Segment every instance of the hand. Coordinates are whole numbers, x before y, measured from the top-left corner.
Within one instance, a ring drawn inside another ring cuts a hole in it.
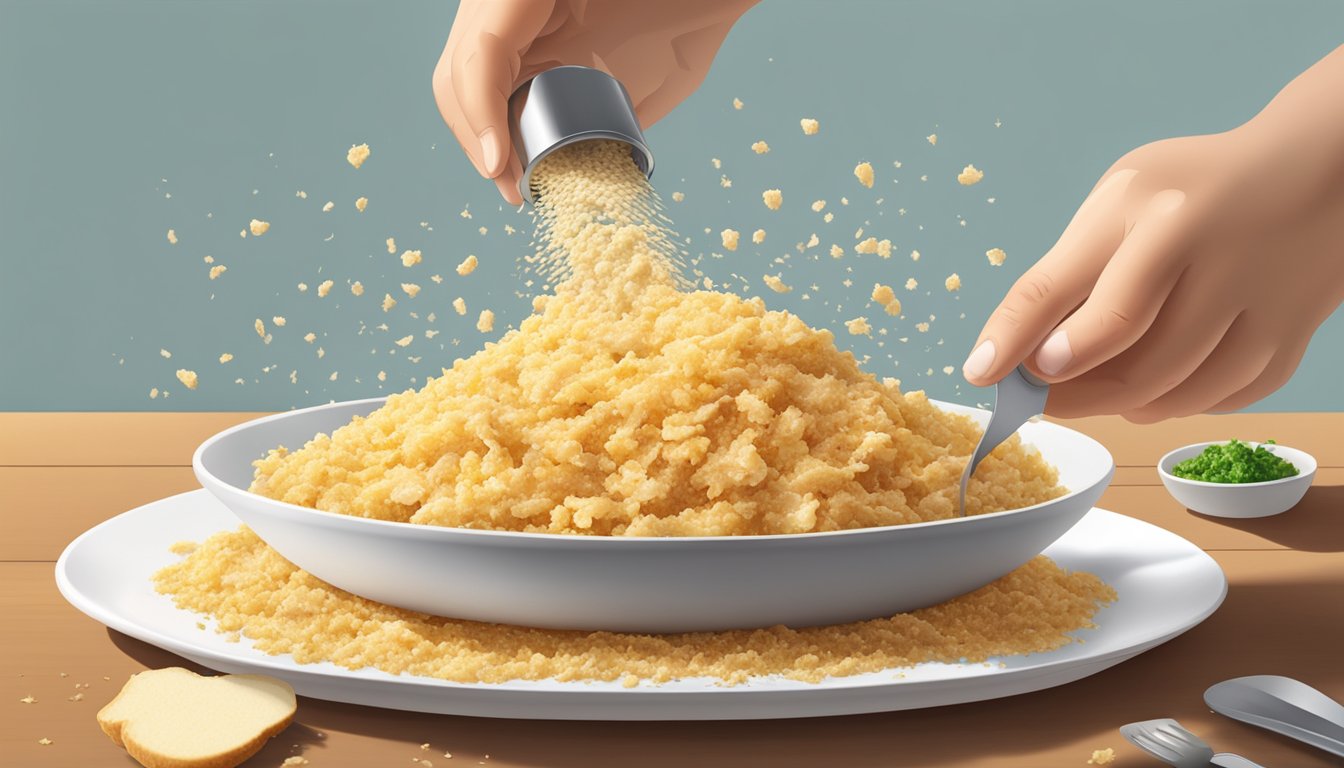
[[[1344,161],[1339,122],[1320,125],[1320,104],[1332,101],[1333,117],[1343,114],[1344,56],[1342,48],[1316,68],[1332,63],[1331,77],[1303,75],[1258,117],[1228,133],[1160,141],[1130,152],[1104,174],[1055,246],[1015,284],[990,318],[963,370],[971,384],[986,385],[997,381],[1021,361],[1052,385],[1046,412],[1063,418],[1116,412],[1135,422],[1240,409],[1281,387],[1296,368],[1315,329],[1344,301]]]
[[[653,2],[649,0],[462,0],[443,52],[433,73],[433,89],[440,112],[480,174],[495,180],[504,198],[516,206],[522,203],[517,187],[522,170],[512,147],[507,118],[507,100],[516,87],[542,71],[561,65],[583,65],[603,70],[621,82],[629,93],[642,128],[655,123],[694,91],[704,79],[714,57],[733,23],[753,4],[754,0],[679,0],[675,2]]]

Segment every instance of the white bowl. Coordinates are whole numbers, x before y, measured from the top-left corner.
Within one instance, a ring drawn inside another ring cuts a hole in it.
[[[295,448],[381,406],[382,398],[325,405],[261,418],[228,429],[208,439],[196,450],[192,464],[200,483],[284,557],[326,582],[371,600],[432,614],[537,627],[655,633],[787,625],[804,626],[841,623],[892,614],[938,603],[985,585],[1038,555],[1089,512],[1115,471],[1112,457],[1102,445],[1081,433],[1047,422],[1027,424],[1021,434],[1060,470],[1060,482],[1072,492],[1055,500],[1022,509],[926,523],[819,533],[742,537],[608,537],[509,532],[416,525],[341,515],[280,502],[247,491],[253,475],[251,462],[280,444]],[[988,412],[940,402],[939,407],[987,421]]]
[[[1171,471],[1177,464],[1200,454],[1207,446],[1223,444],[1228,441],[1215,441],[1195,444],[1176,449],[1163,456],[1156,467],[1166,490],[1180,503],[1192,511],[1205,515],[1229,518],[1258,518],[1279,514],[1295,506],[1303,497],[1312,483],[1317,467],[1316,460],[1306,452],[1278,444],[1265,444],[1266,449],[1294,465],[1299,471],[1298,475],[1271,481],[1252,483],[1216,483],[1192,480],[1173,475]],[[1246,442],[1253,448],[1262,444],[1254,442]]]

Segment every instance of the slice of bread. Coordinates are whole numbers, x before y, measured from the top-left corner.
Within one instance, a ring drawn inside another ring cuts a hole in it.
[[[269,739],[289,726],[296,709],[295,691],[284,681],[261,675],[200,676],[182,667],[143,671],[132,676],[118,695],[96,715],[101,729],[146,768],[234,768],[260,750]]]

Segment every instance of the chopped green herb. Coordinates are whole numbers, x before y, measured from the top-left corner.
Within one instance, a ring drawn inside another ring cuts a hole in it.
[[[1172,470],[1172,475],[1196,481],[1233,484],[1265,482],[1298,475],[1299,471],[1293,464],[1274,454],[1261,445],[1253,449],[1246,443],[1233,439],[1227,443],[1207,446],[1202,453],[1178,464]],[[1269,440],[1264,444],[1274,444],[1274,440]]]

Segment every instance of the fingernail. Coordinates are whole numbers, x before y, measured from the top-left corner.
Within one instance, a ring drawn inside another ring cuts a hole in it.
[[[996,352],[993,340],[986,340],[973,350],[963,365],[963,374],[969,378],[976,378],[984,376],[993,364]]]
[[[490,127],[482,131],[478,136],[482,160],[482,165],[485,169],[487,174],[491,177],[497,174],[499,169],[503,165],[502,160],[499,156],[499,142],[494,128]]]
[[[1057,331],[1048,338],[1041,347],[1037,355],[1036,362],[1041,371],[1049,375],[1059,374],[1073,359],[1073,354],[1066,331]]]

